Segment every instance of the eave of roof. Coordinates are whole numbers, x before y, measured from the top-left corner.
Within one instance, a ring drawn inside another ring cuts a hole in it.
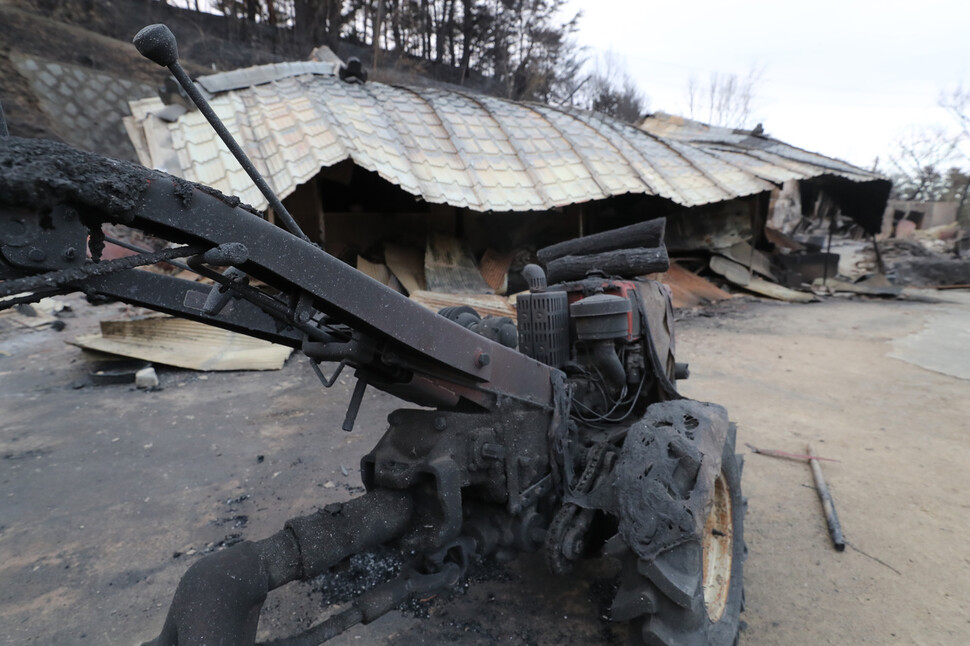
[[[656,195],[688,207],[727,200],[769,190],[785,180],[832,174],[858,182],[881,178],[876,174],[766,138],[756,138],[724,129],[705,131],[692,121],[688,130],[669,120],[646,119],[639,128],[596,113],[437,89],[395,86],[378,83],[349,84],[323,69],[325,63],[295,63],[236,71],[200,79],[216,111],[276,191],[284,197],[325,168],[348,159],[427,202],[448,204],[477,211],[538,211],[626,194]],[[141,128],[139,153],[144,163],[238,196],[260,209],[267,203],[198,112],[188,112],[169,124],[150,115],[163,107],[157,99],[133,103],[132,127]]]
[[[825,175],[842,177],[857,182],[885,180],[881,175],[855,166],[841,160],[802,149],[765,135],[750,131],[713,126],[689,119],[660,112],[646,117],[638,124],[641,129],[663,139],[681,141],[723,158],[744,171],[774,182],[790,179],[806,179]]]

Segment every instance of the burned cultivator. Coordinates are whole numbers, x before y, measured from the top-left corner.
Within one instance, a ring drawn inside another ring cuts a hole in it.
[[[361,461],[365,495],[290,521],[277,534],[201,558],[181,578],[156,646],[254,644],[260,609],[270,589],[321,575],[354,554],[390,544],[417,554],[399,576],[360,595],[352,605],[299,635],[275,640],[277,645],[318,644],[359,622],[368,623],[415,595],[426,595],[460,581],[472,556],[543,550],[550,569],[562,574],[578,559],[606,556],[622,564],[611,619],[630,623],[635,643],[731,646],[737,641],[742,595],[742,506],[733,428],[723,408],[682,398],[673,384],[687,369],[673,361],[672,319],[668,295],[659,283],[611,277],[661,271],[667,266],[662,219],[634,226],[622,236],[639,244],[635,252],[616,252],[610,238],[585,237],[582,257],[567,243],[542,250],[539,264],[525,268],[531,291],[518,297],[518,326],[481,317],[466,307],[433,313],[349,267],[308,241],[236,146],[229,142],[290,231],[276,227],[229,196],[162,173],[77,151],[53,142],[0,137],[0,278],[0,307],[72,291],[104,296],[301,349],[327,386],[336,381],[317,365],[329,361],[354,370],[357,382],[343,427],[350,431],[368,385],[425,408],[393,411],[386,434]],[[135,36],[139,51],[172,71],[205,114],[214,116],[179,65],[174,39],[166,27],[155,25]],[[104,224],[129,227],[176,244],[165,251],[100,261]],[[136,266],[179,259],[216,284],[210,287],[156,273],[131,270]]]

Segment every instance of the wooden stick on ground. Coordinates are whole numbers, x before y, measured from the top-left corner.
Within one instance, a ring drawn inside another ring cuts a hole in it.
[[[811,444],[807,444],[807,451],[817,491],[822,503],[833,544],[836,550],[840,552],[845,551],[845,541],[831,495],[825,482],[817,457]]]
[[[790,453],[783,451],[771,449],[760,449],[748,443],[744,444],[754,453],[773,457],[785,458],[800,461],[815,459],[815,460],[835,462],[841,462],[840,460],[829,458]]]

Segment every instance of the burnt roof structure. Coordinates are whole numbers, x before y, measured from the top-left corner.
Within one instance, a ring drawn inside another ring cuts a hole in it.
[[[303,62],[251,68],[199,78],[197,84],[210,95],[211,104],[282,198],[323,170],[347,159],[422,200],[482,212],[540,211],[628,194],[658,196],[687,208],[770,191],[787,179],[830,176],[853,182],[886,182],[880,176],[839,161],[795,148],[769,138],[708,127],[674,128],[673,118],[652,117],[636,127],[598,113],[439,89],[341,81],[328,64]],[[158,98],[134,102],[127,126],[143,163],[236,195],[261,209],[266,202],[197,111],[167,117]]]
[[[760,127],[752,131],[714,126],[682,117],[659,112],[642,119],[638,125],[644,131],[666,141],[675,141],[690,145],[703,152],[704,156],[732,166],[749,177],[776,185],[792,180],[810,180],[830,194],[845,212],[871,233],[878,233],[892,183],[880,174],[857,167],[844,161],[801,149],[761,133]]]

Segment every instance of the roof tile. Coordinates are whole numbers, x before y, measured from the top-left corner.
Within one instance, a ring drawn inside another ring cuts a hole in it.
[[[764,137],[659,114],[634,127],[594,113],[433,89],[416,89],[379,84],[349,85],[313,66],[311,74],[293,75],[300,66],[262,71],[256,68],[220,81],[230,85],[250,79],[261,84],[219,91],[212,100],[213,107],[281,195],[286,196],[321,169],[348,159],[427,201],[486,211],[544,210],[625,193],[659,195],[687,207],[760,192],[786,180],[832,174],[860,182],[882,178],[868,171]],[[154,144],[170,148],[185,177],[206,183],[262,208],[267,204],[198,112],[189,112],[165,126],[170,136]]]

